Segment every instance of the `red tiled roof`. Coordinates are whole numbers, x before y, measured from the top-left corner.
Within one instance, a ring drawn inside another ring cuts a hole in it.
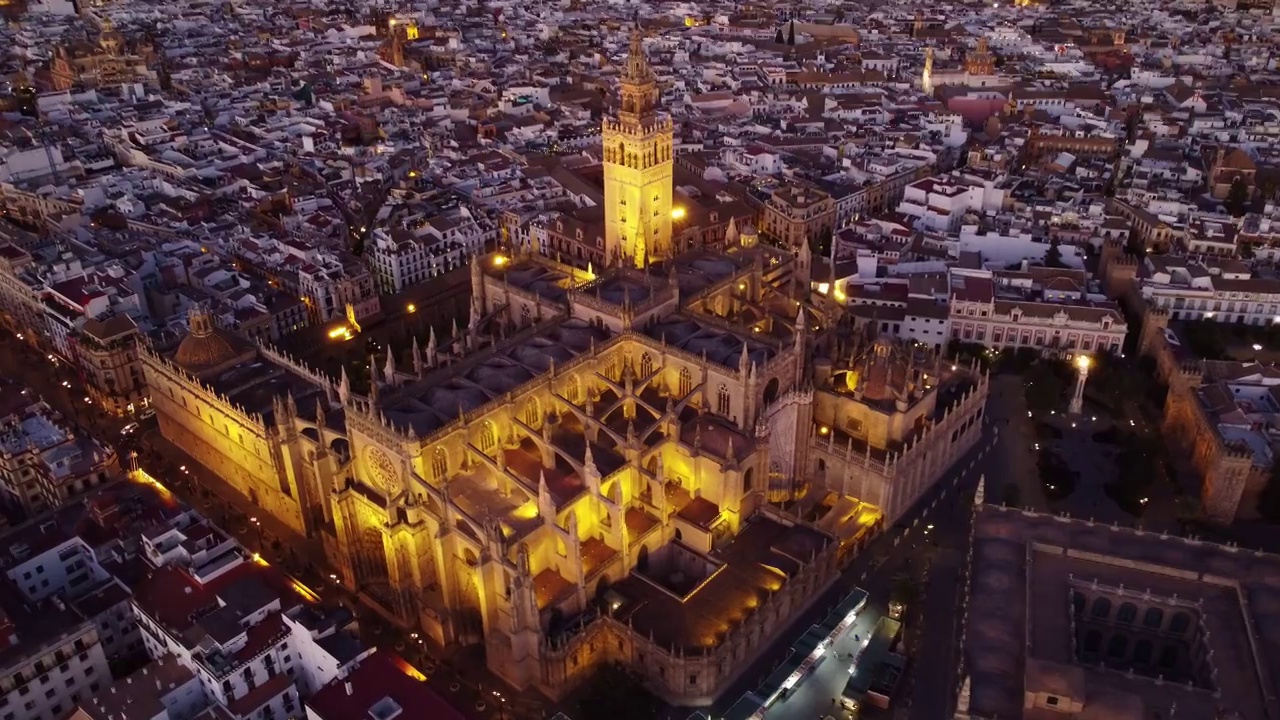
[[[402,708],[402,718],[429,718],[433,720],[464,720],[464,715],[448,703],[424,683],[405,674],[397,665],[393,655],[379,651],[365,659],[343,679],[338,679],[317,691],[307,702],[310,715],[323,720],[363,720],[369,717],[369,709],[384,698],[389,698]]]

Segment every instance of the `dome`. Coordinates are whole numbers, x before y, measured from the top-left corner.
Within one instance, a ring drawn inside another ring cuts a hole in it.
[[[214,327],[212,319],[207,309],[200,305],[191,310],[189,318],[190,332],[180,343],[173,359],[178,364],[189,371],[197,373],[223,365],[237,358],[241,353],[229,338],[221,331]]]

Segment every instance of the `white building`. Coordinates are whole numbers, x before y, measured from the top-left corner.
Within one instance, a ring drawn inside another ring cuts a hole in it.
[[[1248,265],[1236,260],[1205,260],[1201,262],[1181,257],[1148,255],[1144,261],[1140,279],[1142,296],[1152,306],[1166,310],[1173,320],[1214,320],[1220,322],[1260,325],[1280,323],[1280,280],[1253,277]]]
[[[481,251],[487,242],[493,239],[495,232],[487,220],[476,218],[467,208],[463,207],[447,213],[439,214],[428,218],[406,219],[413,227],[375,229],[371,236],[368,256],[375,279],[382,292],[395,293],[461,266],[473,255]]]
[[[341,675],[349,665],[369,654],[347,629],[353,617],[345,610],[328,613],[311,604],[315,597],[292,581],[257,560],[213,526],[200,522],[142,538],[146,558],[162,562],[135,588],[134,605],[147,649],[154,659],[170,653],[199,680],[207,695],[237,718],[259,720],[300,716],[303,698]]]
[[[952,339],[999,349],[1031,348],[1039,352],[1064,353],[1072,351],[1120,353],[1127,328],[1123,315],[1114,303],[1099,303],[1081,300],[1055,302],[1046,300],[1043,292],[1027,292],[1009,284],[998,286],[991,271],[954,269],[950,272],[951,296],[949,324]]]

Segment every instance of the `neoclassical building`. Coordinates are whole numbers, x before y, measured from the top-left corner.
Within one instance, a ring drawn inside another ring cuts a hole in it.
[[[908,507],[977,438],[986,379],[966,369],[940,371],[936,359],[884,341],[843,338],[834,313],[810,302],[810,255],[761,245],[754,230],[730,223],[723,245],[668,257],[669,221],[644,212],[627,242],[655,243],[617,252],[599,275],[533,254],[493,254],[472,259],[470,321],[450,338],[429,337],[374,361],[368,388],[356,393],[347,378],[328,380],[265,347],[226,350],[231,341],[198,318],[174,358],[145,357],[162,428],[304,532],[323,536],[339,577],[392,621],[424,632],[440,644],[483,644],[489,668],[515,686],[561,696],[603,662],[623,662],[671,703],[708,704],[838,576],[841,559]],[[636,37],[623,92],[650,102],[657,97]],[[237,367],[254,368],[238,386],[226,376]],[[195,337],[211,351],[186,349]]]

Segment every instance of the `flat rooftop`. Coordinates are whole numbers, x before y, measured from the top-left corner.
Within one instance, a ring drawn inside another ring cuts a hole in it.
[[[729,631],[750,617],[768,596],[779,589],[802,569],[810,557],[832,541],[827,536],[802,526],[788,526],[768,518],[758,517],[745,524],[737,536],[725,547],[709,554],[713,560],[723,563],[705,582],[682,601],[634,572],[611,587],[624,600],[614,617],[630,623],[640,636],[650,636],[660,646],[681,648],[687,653],[717,646]]]
[[[1060,684],[1086,706],[1079,718],[1128,718],[1132,713],[1118,708],[1129,707],[1144,717],[1167,716],[1176,701],[1178,717],[1214,717],[1223,708],[1246,718],[1280,718],[1276,702],[1280,686],[1280,556],[990,505],[979,505],[975,519],[969,620],[965,651],[968,663],[970,713],[979,717],[1038,718],[1034,709],[1022,710],[1027,685]],[[1081,642],[1087,654],[1089,627],[1122,633],[1128,646],[1154,639],[1158,650],[1166,644],[1194,645],[1190,657],[1157,672],[1134,656],[1128,667],[1145,666],[1147,671],[1129,672],[1106,658],[1111,646],[1096,647],[1088,662],[1079,661]],[[1189,633],[1148,628],[1147,611],[1164,615],[1183,614],[1190,618]],[[1183,674],[1175,666],[1193,662],[1203,667],[1204,683],[1167,681],[1154,676]],[[1108,608],[1129,604],[1138,608],[1129,618],[1110,610],[1098,622],[1093,604],[1104,598]]]

